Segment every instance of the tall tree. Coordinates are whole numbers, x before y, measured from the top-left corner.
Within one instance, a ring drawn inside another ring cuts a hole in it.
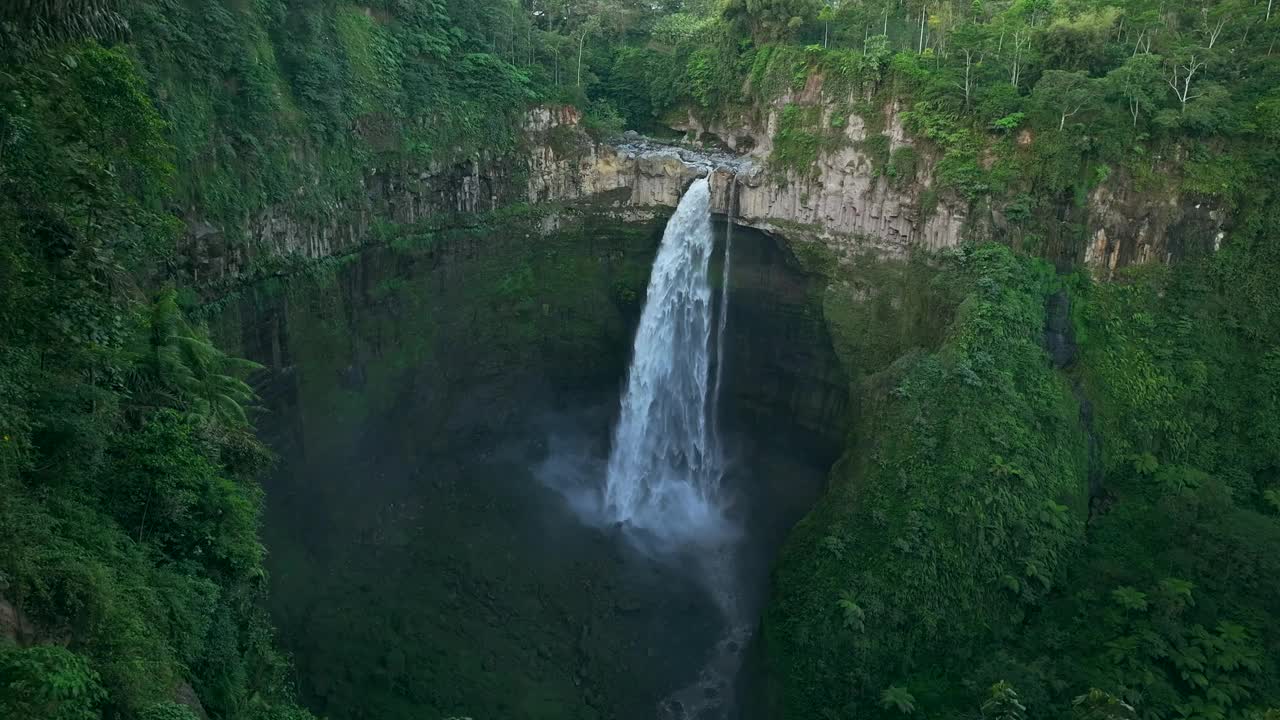
[[[1041,106],[1052,111],[1056,116],[1059,131],[1063,130],[1068,119],[1077,115],[1094,99],[1094,84],[1090,78],[1082,72],[1070,72],[1059,70],[1048,70],[1041,77],[1035,86],[1034,97]]]
[[[1139,53],[1128,58],[1123,65],[1111,71],[1106,77],[1106,83],[1112,95],[1124,98],[1131,116],[1133,127],[1137,127],[1140,115],[1153,112],[1163,94],[1164,80],[1161,67],[1162,60],[1159,56],[1147,53]]]

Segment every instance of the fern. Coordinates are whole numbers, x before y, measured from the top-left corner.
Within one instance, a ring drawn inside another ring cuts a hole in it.
[[[194,419],[219,423],[232,428],[248,426],[247,409],[257,401],[252,389],[242,378],[251,372],[262,369],[262,365],[243,359],[229,357],[212,343],[203,329],[194,327],[187,322],[176,302],[176,291],[169,289],[160,293],[152,308],[150,316],[150,346],[145,350],[150,374],[143,383],[146,388],[176,402]]]
[[[905,715],[914,714],[916,707],[916,698],[904,688],[892,686],[882,692],[880,698],[881,707],[887,710],[891,709]]]

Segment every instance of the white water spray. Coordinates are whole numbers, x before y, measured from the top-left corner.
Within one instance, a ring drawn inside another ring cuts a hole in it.
[[[662,549],[677,552],[691,548],[701,577],[724,613],[725,630],[695,680],[664,698],[658,705],[659,719],[724,718],[732,704],[731,685],[741,663],[741,654],[753,626],[744,620],[737,598],[737,539],[725,517],[725,499],[720,486],[725,466],[725,454],[719,434],[718,405],[725,369],[725,349],[732,248],[732,207],[726,233],[718,318],[714,311],[708,272],[714,245],[711,223],[709,182],[706,178],[695,181],[681,200],[667,226],[653,266],[608,465],[603,508],[609,520],[626,524]],[[713,320],[716,376],[710,379]]]
[[[737,178],[735,174],[729,187],[727,215],[719,307],[718,306],[719,317],[716,342],[716,370],[709,414],[713,437],[719,438],[719,404],[722,383],[726,368],[725,348],[724,344],[728,317],[732,247],[733,219],[733,207]]]
[[[680,202],[668,224],[653,267],[608,466],[605,493],[605,510],[612,520],[652,532],[659,541],[668,542],[718,535],[724,526],[719,486],[723,467],[723,451],[707,406],[715,403],[708,383],[713,310],[708,268],[714,244],[711,226],[709,182],[704,178],[695,181]]]

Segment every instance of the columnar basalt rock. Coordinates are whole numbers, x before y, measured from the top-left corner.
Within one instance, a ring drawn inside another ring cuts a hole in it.
[[[725,120],[705,126],[692,117],[676,126],[695,147],[707,139],[741,153],[741,162],[731,169],[690,161],[689,152],[644,142],[607,143],[594,139],[584,130],[580,111],[568,106],[541,106],[527,113],[520,148],[510,153],[478,156],[458,164],[370,169],[354,197],[302,215],[285,206],[269,208],[247,222],[247,238],[230,241],[219,228],[195,216],[189,220],[186,248],[187,270],[198,282],[237,276],[262,256],[320,258],[349,252],[374,240],[373,227],[382,222],[409,224],[427,219],[489,211],[513,204],[584,201],[625,209],[674,207],[695,178],[711,173],[712,212],[726,214],[733,186],[736,222],[770,232],[824,244],[839,258],[871,253],[902,258],[913,249],[936,250],[957,245],[967,238],[998,238],[1009,229],[998,206],[974,213],[935,190],[936,152],[912,138],[902,125],[902,110],[896,103],[884,107],[873,125],[857,114],[835,117],[848,106],[824,101],[810,87],[773,103],[752,119]],[[1085,207],[1067,210],[1085,230],[1086,241],[1062,251],[1104,278],[1130,263],[1173,261],[1187,255],[1212,252],[1223,239],[1223,213],[1175,193],[1158,199],[1125,188],[1120,179],[1093,190]],[[770,164],[783,109],[792,102],[810,104],[820,128],[842,128],[836,137],[827,136],[811,168],[779,168]],[[912,177],[892,179],[884,172],[885,157],[905,148],[913,150]]]
[[[713,211],[727,213],[729,185],[735,174],[738,178],[736,216],[739,223],[770,231],[802,232],[844,251],[875,250],[902,257],[912,245],[936,249],[960,243],[965,214],[942,204],[926,218],[920,211],[920,192],[931,184],[932,164],[924,166],[912,187],[899,189],[875,173],[871,160],[859,147],[868,135],[866,125],[855,115],[847,125],[838,150],[820,154],[812,172],[775,172],[768,163],[778,119],[774,109],[760,130],[745,126],[721,129],[722,136],[733,138],[730,148],[751,147],[748,169],[740,172],[718,171],[712,174]],[[686,186],[705,171],[683,161],[674,150],[647,150],[587,142],[568,145],[547,141],[554,132],[564,137],[565,124],[557,124],[555,113],[543,111],[532,114],[527,130],[535,140],[531,157],[529,197],[532,201],[575,199],[612,191],[625,190],[618,202],[634,205],[662,205],[674,207]],[[910,144],[895,115],[891,115],[891,136],[898,147]],[[691,133],[699,139],[705,131]]]

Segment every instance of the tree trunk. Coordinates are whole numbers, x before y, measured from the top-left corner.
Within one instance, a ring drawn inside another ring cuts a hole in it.
[[[585,44],[585,39],[587,34],[584,30],[580,37],[579,49],[577,65],[577,86],[581,88],[581,81],[582,63]]]
[[[922,54],[924,47],[924,39],[925,25],[926,11],[925,7],[922,7],[921,14],[919,39],[918,50],[918,54]]]

